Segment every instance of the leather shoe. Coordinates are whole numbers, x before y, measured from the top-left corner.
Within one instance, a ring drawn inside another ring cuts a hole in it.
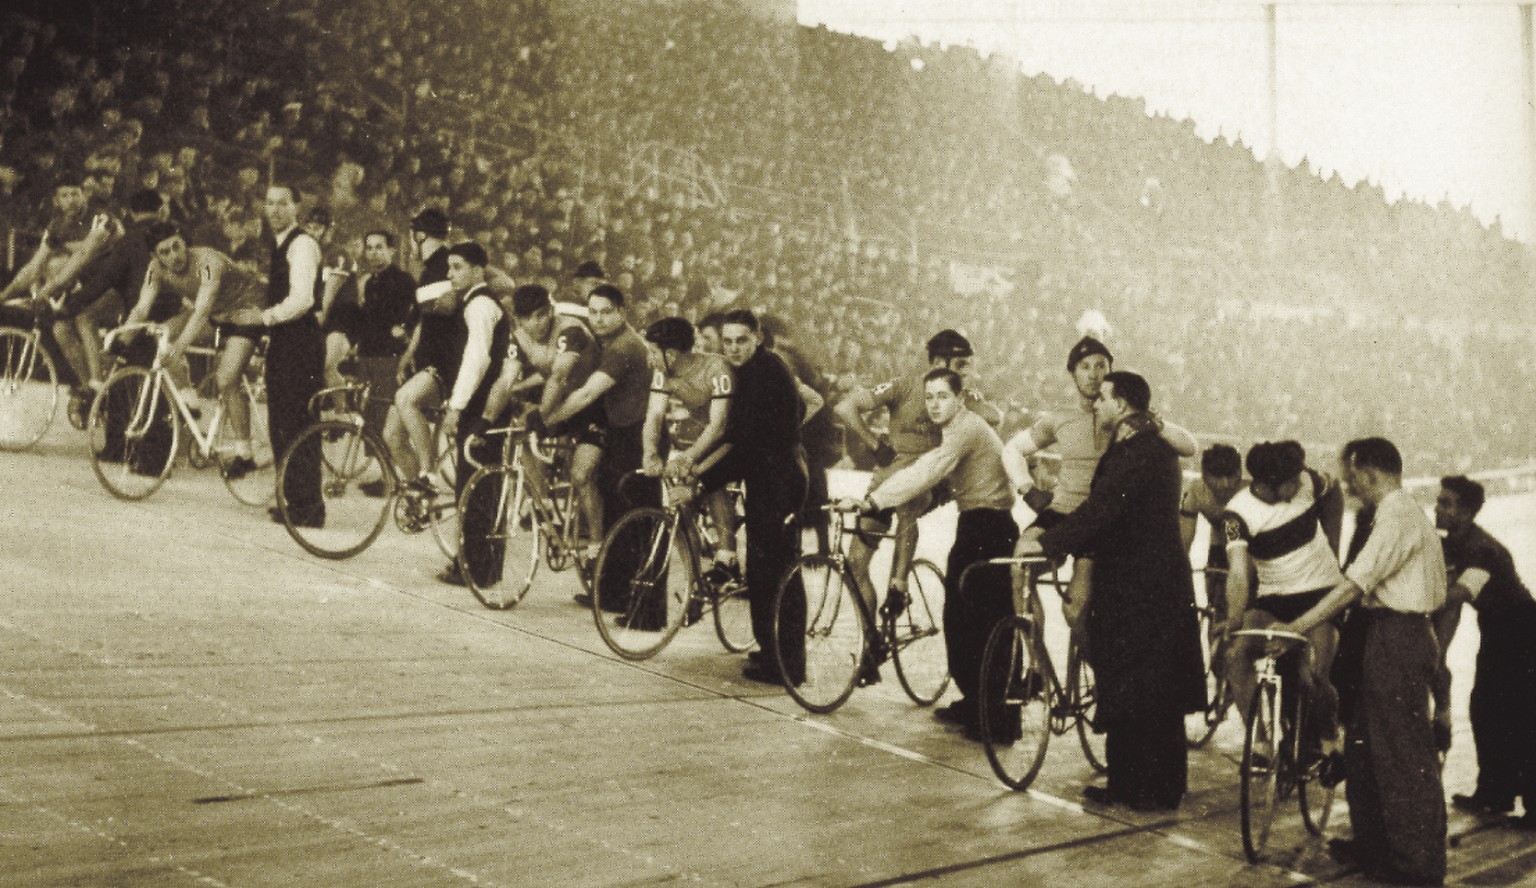
[[[1108,788],[1094,785],[1085,785],[1082,790],[1083,798],[1089,803],[1102,806],[1109,806],[1117,804],[1119,800]]]
[[[435,576],[441,582],[447,584],[461,587],[466,586],[466,582],[462,572],[456,562],[452,562]]]
[[[593,603],[592,595],[586,592],[574,593],[572,598],[573,602],[583,607],[592,607]]]
[[[780,686],[784,686],[784,678],[777,669],[757,662],[748,661],[744,666],[741,673],[742,677],[751,681]],[[793,682],[797,687],[804,679],[799,677],[790,677]]]
[[[1327,841],[1327,852],[1330,858],[1341,864],[1359,866],[1361,862],[1355,842],[1351,839],[1334,838]]]
[[[1460,810],[1480,816],[1491,815],[1500,815],[1509,813],[1512,808],[1512,804],[1499,804],[1474,794],[1454,794],[1451,799],[1453,805]]]
[[[935,718],[940,721],[949,724],[962,727],[976,722],[976,712],[975,707],[962,699],[945,706],[936,708],[933,712]]]
[[[1536,811],[1528,810],[1522,816],[1512,816],[1507,819],[1507,825],[1515,829],[1536,831]]]

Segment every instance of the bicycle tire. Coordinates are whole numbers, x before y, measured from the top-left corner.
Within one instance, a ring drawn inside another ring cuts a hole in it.
[[[1240,767],[1240,809],[1241,829],[1244,851],[1250,863],[1258,863],[1263,860],[1279,799],[1278,774],[1281,767],[1281,749],[1277,738],[1280,720],[1277,711],[1276,688],[1272,685],[1260,684],[1255,690],[1246,721],[1243,751]]]
[[[1315,836],[1321,836],[1325,831],[1331,817],[1336,787],[1326,786],[1318,779],[1319,775],[1317,768],[1302,769],[1298,767],[1295,774],[1296,791],[1303,822],[1308,832]],[[1299,726],[1304,725],[1304,714],[1308,711],[1309,695],[1303,687],[1296,695],[1295,715],[1292,724]],[[1299,728],[1294,731],[1293,761],[1302,762],[1301,742],[1305,732]]]
[[[668,644],[683,625],[694,580],[691,558],[683,532],[665,510],[648,507],[629,511],[609,530],[598,556],[591,595],[594,620],[602,640],[617,654],[627,660],[643,660],[652,657]]]
[[[937,565],[925,559],[914,559],[908,572],[908,600],[905,608],[891,619],[888,641],[898,680],[910,699],[919,706],[930,706],[942,697],[950,682],[946,642],[942,629],[946,589],[944,575]]]
[[[551,505],[551,524],[543,534],[544,562],[551,571],[560,572],[573,565],[576,550],[580,545],[582,521],[574,490],[568,485],[558,493],[551,488],[551,495],[557,497]],[[540,521],[536,512],[532,517],[535,523]]]
[[[725,650],[731,653],[744,653],[752,649],[756,640],[752,629],[750,592],[745,582],[732,580],[712,590],[713,603],[712,608],[716,634]]]
[[[157,491],[171,473],[179,441],[179,423],[171,406],[170,394],[149,369],[131,366],[113,373],[93,401],[88,423],[88,438],[93,470],[100,484],[116,498],[131,501],[143,500]]]
[[[239,478],[230,478],[224,471],[224,465],[220,466],[221,475],[228,490],[235,499],[245,505],[265,508],[276,504],[276,461],[272,452],[267,404],[242,378],[238,396],[247,400],[249,418],[249,443],[256,468]],[[229,429],[227,412],[220,432],[222,436]]]
[[[53,361],[36,336],[29,332],[14,328],[2,328],[0,332],[0,451],[21,451],[31,448],[47,433],[55,418],[59,401],[58,374]]]
[[[329,420],[311,424],[291,442],[278,467],[274,487],[279,512],[290,536],[309,553],[332,561],[350,558],[367,549],[377,538],[390,517],[397,490],[395,474],[386,449],[376,436],[348,421]],[[285,482],[301,446],[319,446],[321,455],[318,461],[324,514],[320,527],[306,526],[302,519],[310,516],[297,515],[284,494]],[[363,484],[381,483],[380,496],[366,495]]]
[[[856,687],[867,644],[868,621],[854,583],[835,561],[824,555],[814,554],[798,558],[780,581],[773,608],[773,639],[781,638],[785,613],[796,604],[793,597],[803,595],[805,619],[803,681],[785,681],[788,692],[803,708],[815,713],[830,713],[843,704]],[[791,665],[784,662],[784,644],[774,643],[774,655],[782,676],[791,674]]]
[[[519,518],[526,495],[519,474],[499,465],[480,468],[466,483],[459,505],[460,520],[458,565],[467,587],[481,604],[492,610],[507,610],[519,604],[529,591],[539,566],[541,528],[536,520],[527,531],[521,528]]]
[[[1077,641],[1073,639],[1068,646],[1069,692],[1073,710],[1076,714],[1076,730],[1081,748],[1087,761],[1097,773],[1107,772],[1107,759],[1104,735],[1097,731],[1097,695],[1096,678]]]
[[[1225,651],[1223,646],[1211,642],[1211,616],[1208,610],[1200,609],[1197,614],[1205,666],[1206,706],[1202,709],[1185,715],[1185,735],[1188,749],[1201,749],[1207,744],[1221,724],[1230,705],[1227,680],[1225,674]]]
[[[981,703],[979,723],[983,746],[993,771],[1004,784],[1015,790],[1026,790],[1035,779],[1044,760],[1051,736],[1049,664],[1045,662],[1044,647],[1034,621],[1022,616],[1012,616],[998,622],[988,637],[981,660],[978,692]],[[1000,677],[1004,686],[999,690],[995,686]]]

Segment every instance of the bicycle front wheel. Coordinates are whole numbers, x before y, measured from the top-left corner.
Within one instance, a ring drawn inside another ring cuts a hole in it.
[[[628,660],[643,660],[655,655],[671,641],[683,624],[694,581],[691,556],[680,526],[666,511],[654,508],[639,508],[628,513],[612,527],[604,541],[596,565],[591,596],[595,623],[603,640],[615,653]]]
[[[1245,853],[1250,863],[1258,863],[1263,859],[1277,807],[1279,793],[1278,774],[1282,765],[1279,740],[1280,724],[1276,686],[1261,683],[1256,689],[1248,714],[1240,772],[1241,831]]]
[[[128,500],[142,500],[155,492],[171,472],[178,443],[179,425],[172,411],[170,397],[150,370],[134,367],[115,372],[94,399],[88,422],[88,437],[93,469],[101,485],[117,498]]]
[[[465,486],[460,502],[459,567],[468,587],[478,600],[489,609],[503,610],[515,607],[527,594],[539,566],[541,532],[539,522],[533,522],[528,530],[521,529],[519,518],[526,495],[519,475],[499,466],[488,466],[476,471]]]
[[[267,405],[264,397],[249,389],[243,383],[236,397],[243,399],[248,409],[249,421],[249,440],[254,468],[248,471],[231,473],[227,462],[220,468],[227,488],[237,501],[250,506],[269,506],[275,504],[276,476],[276,461],[272,452],[269,429]],[[219,434],[223,442],[233,443],[227,412]]]
[[[59,398],[56,369],[51,358],[34,335],[20,329],[0,329],[0,450],[9,451],[25,450],[36,444],[48,431],[56,413]]]
[[[893,618],[888,639],[897,675],[903,688],[911,699],[919,706],[930,706],[942,697],[949,684],[946,641],[941,630],[945,598],[944,576],[935,564],[925,559],[915,559],[908,573],[908,600],[905,607]]]
[[[1044,648],[1034,621],[1022,616],[1014,616],[996,623],[984,648],[979,686],[981,705],[979,719],[984,749],[994,772],[1003,783],[1016,790],[1026,789],[1034,780],[1043,762],[1050,738],[1049,668],[1044,659]]]
[[[1320,761],[1305,769],[1297,767],[1296,788],[1300,810],[1304,825],[1311,834],[1321,836],[1325,831],[1331,815],[1336,787],[1324,785],[1320,778]],[[1298,726],[1293,732],[1294,741],[1292,761],[1301,762],[1306,761],[1301,744],[1306,732],[1300,727],[1306,724],[1305,719],[1309,703],[1309,693],[1298,685],[1292,724]]]
[[[1075,639],[1069,643],[1068,660],[1070,693],[1076,715],[1076,729],[1081,747],[1088,762],[1096,772],[1103,773],[1108,769],[1104,734],[1097,730],[1097,689],[1095,675],[1080,646]]]
[[[277,471],[275,485],[278,505],[286,530],[303,549],[319,557],[338,560],[353,557],[371,545],[386,524],[396,492],[396,481],[384,445],[372,434],[347,421],[324,421],[311,424],[291,443]],[[319,506],[291,504],[286,493],[291,484],[290,476],[301,479],[304,474],[315,472],[318,465],[320,500]]]
[[[848,699],[856,685],[865,652],[868,626],[853,582],[832,559],[822,555],[808,555],[797,560],[781,580],[774,605],[774,653],[790,695],[809,712],[830,713]],[[803,605],[803,681],[795,683],[794,664],[785,662],[786,645],[796,645],[799,639],[782,640],[795,631],[794,609]]]

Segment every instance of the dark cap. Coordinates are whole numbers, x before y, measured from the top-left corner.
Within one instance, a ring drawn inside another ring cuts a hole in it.
[[[1264,442],[1254,445],[1249,451],[1246,458],[1246,467],[1254,482],[1276,487],[1300,475],[1305,466],[1305,450],[1297,441],[1288,440],[1277,442]]]
[[[695,340],[695,333],[693,325],[682,317],[665,317],[654,322],[646,329],[645,338],[663,349],[672,349],[682,352],[692,351]]]
[[[455,245],[448,250],[448,257],[459,256],[472,266],[484,268],[489,264],[487,253],[481,245],[473,241],[467,241]]]
[[[316,206],[310,210],[306,216],[306,223],[315,223],[329,227],[332,223],[332,216],[329,210],[322,206]]]
[[[940,331],[928,340],[926,346],[929,359],[941,358],[971,357],[974,353],[970,341],[962,334],[952,329],[945,329]]]
[[[544,308],[549,307],[552,303],[548,290],[540,284],[524,284],[515,288],[512,295],[513,312],[516,317],[523,318],[529,317]]]
[[[411,225],[412,231],[419,231],[429,236],[441,239],[447,236],[449,225],[448,217],[442,210],[435,208],[428,208],[423,210],[412,219]]]
[[[1069,373],[1073,372],[1080,361],[1087,357],[1097,354],[1102,355],[1112,364],[1113,356],[1105,344],[1092,336],[1084,336],[1070,350],[1067,363],[1067,369]]]
[[[606,277],[604,270],[598,262],[591,260],[587,260],[579,264],[574,271],[575,278],[585,278],[602,279]]]

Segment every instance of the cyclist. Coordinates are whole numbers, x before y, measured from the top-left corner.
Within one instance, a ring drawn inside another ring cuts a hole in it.
[[[1099,395],[1105,377],[1113,368],[1113,357],[1107,346],[1097,338],[1084,335],[1069,351],[1067,366],[1078,395],[1072,408],[1042,414],[1032,425],[1009,440],[1008,447],[1027,457],[1054,445],[1061,460],[1054,491],[1046,491],[1032,485],[1023,492],[1025,502],[1037,515],[1023,535],[1026,540],[1037,538],[1040,533],[1056,525],[1086,499],[1097,464],[1110,443],[1109,435],[1094,419],[1093,406]],[[1159,421],[1160,433],[1181,457],[1191,457],[1198,451],[1198,443],[1192,434],[1176,425]]]
[[[1181,495],[1179,510],[1181,540],[1185,551],[1189,550],[1195,540],[1198,519],[1203,516],[1211,529],[1206,563],[1208,567],[1224,569],[1228,567],[1222,520],[1227,504],[1243,486],[1241,457],[1235,448],[1226,444],[1214,444],[1203,452],[1201,459],[1201,477],[1188,483]],[[1226,620],[1225,576],[1207,572],[1206,579],[1207,604],[1214,611],[1213,626]]]
[[[939,445],[942,436],[925,405],[925,381],[933,370],[952,370],[963,381],[959,400],[974,412],[984,402],[979,394],[965,385],[973,370],[973,352],[970,342],[959,332],[947,328],[934,335],[927,343],[928,366],[925,370],[887,381],[872,390],[856,386],[834,409],[849,431],[863,440],[876,455],[877,466],[868,489],[877,490],[885,480]],[[869,576],[869,566],[879,542],[878,535],[889,531],[893,516],[898,518],[886,608],[899,612],[906,600],[907,575],[918,541],[917,519],[949,499],[945,487],[936,485],[903,501],[899,509],[886,509],[860,518],[860,532],[855,534],[847,555],[861,596],[873,612],[877,596]],[[876,436],[864,416],[882,407],[890,412],[890,436]]]
[[[1294,621],[1317,605],[1343,578],[1337,554],[1344,500],[1337,481],[1305,465],[1305,451],[1297,441],[1263,442],[1250,449],[1246,459],[1251,484],[1232,498],[1221,520],[1230,570],[1227,585],[1227,618],[1223,629],[1260,628]],[[1314,732],[1303,741],[1322,744],[1322,753],[1337,752],[1337,697],[1329,675],[1337,644],[1337,629],[1325,620],[1307,632],[1310,644],[1300,678],[1310,694],[1312,709],[1307,720]],[[1255,685],[1253,661],[1262,651],[1262,641],[1231,645],[1226,669],[1238,708],[1245,720]]]
[[[422,493],[436,493],[437,487],[427,475],[433,449],[432,428],[425,412],[441,403],[446,393],[445,381],[457,369],[452,345],[457,332],[456,303],[448,273],[448,218],[441,210],[429,207],[416,215],[411,222],[413,248],[422,265],[417,292],[420,313],[396,375],[399,386],[384,426],[384,441],[402,475]]]
[[[570,394],[581,387],[599,364],[600,349],[592,332],[581,318],[566,311],[577,307],[554,302],[548,290],[540,284],[525,284],[513,290],[511,302],[514,323],[509,358],[502,364],[502,372],[487,400],[482,419],[500,426],[510,421],[515,401],[534,404],[540,417],[551,415]],[[595,402],[561,425],[576,441],[570,472],[578,507],[589,534],[600,533],[601,511],[592,482],[605,443],[602,405]],[[582,559],[594,560],[601,540],[588,538],[583,544]],[[530,414],[529,420],[536,428],[543,422]]]
[[[238,381],[265,329],[228,322],[232,311],[261,307],[265,286],[221,252],[209,247],[189,247],[179,228],[171,222],[159,222],[150,226],[147,233],[154,257],[127,323],[144,321],[164,293],[176,297],[190,311],[170,345],[165,361],[185,373],[184,353],[203,334],[210,318],[222,337],[215,373],[218,395],[225,405],[232,439],[230,458],[222,463],[226,477],[238,480],[256,469],[250,437],[250,419],[247,401],[239,395]]]
[[[644,337],[660,351],[660,365],[653,372],[648,409],[643,432],[642,470],[651,477],[665,476],[675,482],[690,482],[695,476],[697,463],[721,442],[726,428],[734,389],[734,372],[722,356],[693,351],[696,338],[693,325],[681,317],[666,317],[648,326]],[[705,506],[720,537],[709,579],[718,582],[740,578],[732,503],[723,487],[705,493]]]

